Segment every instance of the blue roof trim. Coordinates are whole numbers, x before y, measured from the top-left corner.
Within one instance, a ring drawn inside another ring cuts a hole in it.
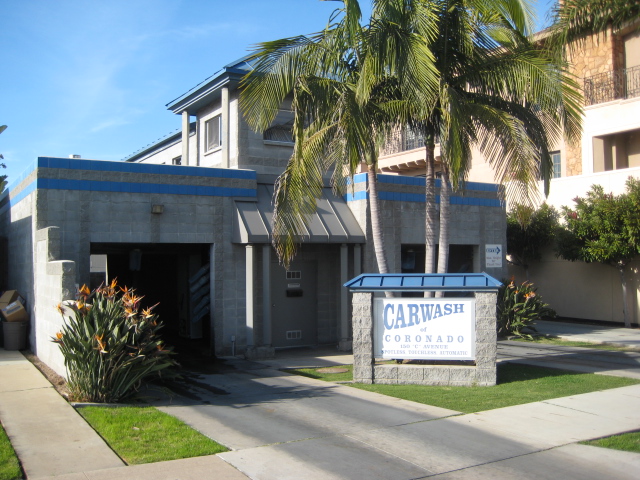
[[[243,179],[254,180],[257,178],[256,172],[252,170],[222,169],[218,168],[183,166],[163,165],[114,161],[89,160],[46,157],[38,157],[37,162],[34,164],[39,168],[57,168],[61,169],[135,173],[198,177]]]
[[[487,207],[502,207],[501,203],[499,199],[468,197],[450,196],[450,205],[457,205],[480,206]],[[392,201],[425,203],[426,199],[424,194],[379,191],[379,200]],[[354,194],[348,193],[343,198],[348,202],[368,199],[368,192],[364,191],[359,191]],[[436,194],[436,204],[440,204],[440,196]]]
[[[235,197],[256,197],[257,193],[255,189],[202,186],[165,184],[121,182],[60,179],[38,178],[37,183],[37,189],[68,190],[110,192],[147,193],[182,195],[212,196]]]
[[[14,206],[37,189],[106,192],[186,195],[228,197],[256,197],[258,192],[254,189],[236,188],[202,186],[123,182],[93,181],[62,179],[39,178],[30,183],[16,196],[11,198],[8,203],[4,205],[0,213],[6,209]]]
[[[398,175],[389,175],[379,174],[377,177],[379,183],[414,186],[425,186],[426,181],[424,177],[414,177]],[[473,182],[464,182],[464,190],[491,192],[498,192],[500,188],[500,185],[491,183]],[[362,173],[354,176],[353,184],[363,183],[367,182],[367,173]],[[441,183],[441,179],[435,179],[436,188],[440,187]],[[350,184],[350,179],[347,179],[347,183]]]
[[[472,273],[470,274],[362,274],[343,285],[353,292],[400,291],[497,291],[503,284],[486,273]]]

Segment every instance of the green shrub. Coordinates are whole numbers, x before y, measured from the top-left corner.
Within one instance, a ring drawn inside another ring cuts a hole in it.
[[[85,285],[80,289],[77,300],[63,305],[59,304],[58,309],[65,321],[60,332],[52,340],[59,344],[67,371],[67,381],[72,400],[89,402],[112,403],[123,401],[134,395],[143,383],[171,372],[170,368],[178,364],[171,358],[172,352],[158,336],[158,330],[163,326],[156,315],[152,313],[153,307],[140,310],[141,297],[134,295],[136,291],[118,287],[114,280],[110,285],[100,287],[91,293]],[[65,317],[69,308],[74,314]]]
[[[500,290],[498,294],[498,334],[502,336],[511,335],[532,339],[531,335],[522,331],[527,329],[536,333],[535,329],[531,324],[536,320],[543,317],[555,317],[556,313],[548,304],[544,303],[540,295],[536,293],[537,290],[531,282],[524,282],[520,285],[515,285],[512,280],[509,284],[505,284]]]

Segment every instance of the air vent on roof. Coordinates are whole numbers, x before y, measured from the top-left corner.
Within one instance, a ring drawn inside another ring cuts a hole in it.
[[[70,157],[68,158],[73,159],[81,159],[81,155],[77,154],[73,154],[68,156]]]

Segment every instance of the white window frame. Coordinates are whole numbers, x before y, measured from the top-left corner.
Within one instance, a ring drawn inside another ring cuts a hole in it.
[[[560,151],[554,151],[549,153],[553,161],[553,165],[552,176],[551,178],[562,178],[562,159]],[[557,157],[557,162],[555,161]]]
[[[205,152],[209,152],[214,151],[221,148],[222,144],[222,122],[221,115],[216,115],[210,119],[205,121]]]

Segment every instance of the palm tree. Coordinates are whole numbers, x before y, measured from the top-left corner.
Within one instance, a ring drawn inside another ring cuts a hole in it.
[[[398,91],[397,81],[388,75],[387,64],[369,56],[369,29],[360,25],[361,13],[357,0],[343,0],[344,8],[337,10],[330,22],[342,15],[341,19],[322,32],[309,37],[300,36],[261,44],[250,59],[255,62],[253,71],[246,77],[241,94],[241,105],[249,125],[258,131],[268,127],[283,100],[291,94],[294,114],[293,134],[295,141],[294,152],[285,170],[276,183],[273,242],[280,259],[286,267],[295,254],[297,243],[304,233],[307,220],[314,211],[323,186],[323,175],[332,170],[331,183],[335,191],[344,192],[347,177],[352,177],[361,162],[366,163],[368,171],[368,195],[374,248],[380,274],[389,272],[379,213],[376,176],[378,153],[387,133],[397,121],[385,106]],[[402,53],[420,58],[419,63],[431,64],[431,58],[424,41],[413,41]],[[416,85],[434,83],[433,67],[419,71],[420,77],[409,73],[402,78]]]
[[[564,134],[576,138],[580,131],[580,97],[575,83],[567,74],[560,60],[533,44],[528,37],[530,17],[525,4],[517,0],[416,0],[379,3],[380,9],[374,8],[374,17],[383,18],[388,15],[389,7],[404,9],[421,9],[424,20],[404,27],[414,31],[427,41],[439,75],[437,87],[408,92],[404,90],[406,83],[398,80],[404,98],[422,98],[421,103],[405,102],[402,115],[413,128],[421,131],[425,139],[426,161],[426,243],[425,272],[434,273],[435,224],[434,147],[438,140],[444,168],[441,192],[445,197],[441,205],[441,227],[439,272],[446,271],[448,244],[447,177],[454,190],[460,187],[469,173],[472,147],[476,147],[494,168],[498,181],[506,182],[506,196],[529,200],[537,194],[537,181],[544,178],[547,193],[552,167],[548,146]],[[400,77],[403,72],[393,72]]]

